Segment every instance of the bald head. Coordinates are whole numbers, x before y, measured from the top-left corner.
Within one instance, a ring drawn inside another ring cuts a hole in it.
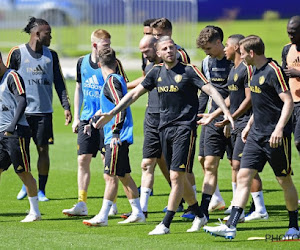
[[[295,16],[291,17],[288,23],[287,28],[287,32],[290,39],[293,44],[295,44],[300,45],[300,16]]]
[[[157,40],[154,36],[150,35],[145,35],[140,41],[139,48],[144,57],[145,58],[151,62],[155,62],[157,58],[156,53],[155,45],[157,41]]]

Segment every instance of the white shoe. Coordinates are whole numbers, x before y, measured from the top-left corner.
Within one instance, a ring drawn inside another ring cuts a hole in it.
[[[78,203],[74,205],[71,209],[65,209],[61,212],[64,214],[68,216],[87,216],[88,214],[88,212],[87,207],[85,202],[78,202]]]
[[[242,214],[241,214],[239,219],[238,222],[241,223],[245,222],[245,215],[243,210]],[[224,216],[223,221],[228,221],[230,217],[230,215],[229,215],[225,217]]]
[[[23,183],[22,187],[17,196],[17,199],[20,200],[24,199],[27,195],[27,192],[26,187]]]
[[[232,209],[232,205],[230,205],[224,212],[224,214],[230,215]]]
[[[113,216],[117,215],[118,211],[116,206],[111,206],[111,208],[110,208],[108,216]]]
[[[225,208],[225,204],[224,200],[220,200],[212,199],[210,202],[208,209],[209,212],[212,212],[218,210],[224,210]]]
[[[143,213],[139,213],[141,214],[132,214],[126,219],[122,221],[119,221],[118,224],[123,224],[134,223],[138,223],[145,222],[146,221],[145,217]]]
[[[228,227],[227,225],[223,224],[220,225],[215,227],[207,226],[203,227],[204,231],[211,234],[211,235],[215,236],[219,236],[223,237],[227,239],[234,239],[236,235],[236,228],[234,227]]]
[[[298,240],[300,237],[300,231],[294,228],[289,228],[288,231],[287,231],[282,239],[283,240]]]
[[[188,232],[195,232],[200,230],[201,228],[202,227],[207,224],[208,221],[205,215],[203,215],[205,216],[201,218],[197,216],[195,218],[193,221],[192,226],[191,228],[186,231]]]
[[[255,211],[253,212],[246,217],[245,216],[245,221],[258,220],[265,219],[266,221],[269,217],[269,216],[267,212],[265,213],[260,213]]]
[[[41,215],[39,214],[29,214],[20,222],[27,222],[25,223],[29,222],[32,222],[41,220]]]
[[[156,228],[147,234],[149,235],[161,235],[168,234],[170,233],[170,229],[168,228],[161,222],[160,224],[155,227]]]
[[[83,224],[84,224],[88,226],[106,226],[108,225],[108,221],[101,218],[99,214],[98,214],[89,220],[83,220]]]

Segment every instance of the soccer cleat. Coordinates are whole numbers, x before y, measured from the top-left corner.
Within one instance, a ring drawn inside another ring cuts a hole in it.
[[[20,200],[24,199],[27,195],[27,192],[26,187],[23,183],[22,187],[17,196],[17,199]]]
[[[180,204],[177,209],[176,212],[184,212],[184,208],[182,204]],[[167,205],[163,210],[164,213],[168,212],[167,211]]]
[[[244,211],[240,216],[240,217],[238,221],[240,223],[246,222],[245,221],[245,216]],[[224,216],[223,221],[228,221],[230,217],[230,215],[229,215],[225,217]]]
[[[225,208],[225,204],[224,200],[218,200],[212,199],[210,202],[208,209],[209,212],[212,212],[218,210],[224,210]]]
[[[24,223],[37,221],[41,220],[41,215],[39,214],[29,214],[22,220],[20,221]]]
[[[282,239],[283,240],[298,240],[300,237],[300,230],[298,230],[295,228],[289,228],[288,231],[287,231]]]
[[[131,212],[127,213],[125,213],[120,216],[121,218],[126,219],[131,215]],[[147,217],[148,219],[148,212],[143,212],[143,213],[146,219]]]
[[[203,228],[205,232],[209,233],[213,236],[217,236],[224,237],[226,239],[234,239],[236,235],[236,228],[231,226],[229,228],[227,225],[223,224],[220,225],[215,227],[208,226],[204,226]]]
[[[45,193],[41,190],[39,190],[38,193],[38,198],[40,202],[49,201],[49,200],[45,195]]]
[[[97,227],[102,226],[106,226],[108,225],[108,221],[101,218],[99,214],[98,214],[89,220],[83,220],[83,224],[87,225],[88,226],[95,226]]]
[[[136,214],[138,215],[132,214],[128,217],[128,218],[123,221],[118,222],[118,224],[122,224],[135,223],[141,223],[146,221],[145,217],[143,213],[139,214]]]
[[[78,203],[74,205],[71,209],[65,209],[61,212],[64,214],[68,216],[87,216],[88,214],[88,212],[87,207],[85,202],[78,202]]]
[[[155,227],[156,228],[147,234],[149,235],[161,235],[168,234],[170,233],[170,229],[168,228],[161,222],[160,224]]]
[[[232,205],[230,205],[224,212],[224,214],[230,215],[232,209]]]
[[[181,216],[184,221],[190,221],[194,220],[196,216],[192,211],[188,210],[183,214]]]
[[[186,231],[188,232],[195,232],[200,230],[201,228],[202,227],[207,224],[208,221],[205,215],[201,218],[197,216],[196,216],[194,220],[191,228]]]
[[[110,208],[108,216],[113,216],[117,215],[118,211],[116,207],[117,206],[113,207],[115,206],[111,206],[111,208]]]
[[[267,212],[265,213],[260,213],[255,211],[253,212],[247,216],[245,217],[245,221],[258,220],[265,219],[266,221],[269,217],[269,216]]]
[[[252,200],[250,204],[250,208],[248,212],[248,214],[247,212],[245,216],[247,217],[248,216],[255,211],[255,204],[253,200]]]

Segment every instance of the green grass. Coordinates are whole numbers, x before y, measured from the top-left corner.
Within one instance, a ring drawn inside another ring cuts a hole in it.
[[[183,222],[177,213],[171,226],[171,234],[162,236],[152,237],[147,235],[162,219],[164,215],[161,211],[167,203],[169,187],[158,168],[155,174],[154,196],[150,198],[149,207],[149,218],[145,224],[135,225],[120,225],[116,223],[122,219],[117,216],[110,219],[108,227],[100,228],[88,228],[82,224],[82,218],[67,218],[60,212],[66,208],[70,208],[77,200],[77,174],[76,135],[71,132],[71,126],[64,126],[63,111],[59,104],[58,97],[54,96],[54,122],[55,144],[50,147],[51,159],[51,171],[47,187],[47,195],[51,200],[47,202],[39,203],[43,218],[40,222],[24,224],[19,222],[26,216],[25,212],[29,207],[27,199],[20,201],[16,200],[16,196],[21,186],[20,182],[12,167],[2,175],[0,183],[0,225],[1,249],[93,249],[233,249],[283,249],[299,249],[300,242],[282,242],[276,243],[261,241],[247,241],[248,237],[283,234],[287,230],[288,218],[284,203],[283,194],[269,166],[266,166],[261,176],[263,181],[265,202],[271,219],[264,221],[244,223],[239,225],[237,237],[232,241],[228,241],[222,238],[215,238],[201,231],[197,233],[184,233],[191,226],[191,222]],[[141,174],[140,165],[142,157],[142,146],[143,136],[142,127],[147,96],[145,95],[132,105],[134,121],[134,143],[130,148],[130,156],[133,178],[139,186]],[[89,187],[88,198],[89,218],[97,213],[101,206],[104,189],[103,168],[99,155],[91,164],[91,182]],[[231,172],[227,160],[222,160],[219,171],[219,186],[227,205],[230,201],[232,196],[231,189]],[[119,213],[130,212],[130,206],[120,185],[119,190],[118,207]],[[198,190],[198,199],[201,200],[201,188],[203,176],[200,165],[195,161],[194,169]],[[299,157],[293,147],[293,167],[296,171],[294,180],[298,189],[300,188],[300,181],[298,175],[299,165]],[[37,155],[33,144],[31,144],[31,155],[32,173],[36,178],[37,174],[36,165]],[[222,212],[211,213],[209,225],[213,225],[219,218],[223,218]],[[71,100],[73,100],[75,82],[67,81]],[[139,71],[128,72],[129,78],[133,79],[140,75]]]
[[[193,56],[191,49],[195,50],[196,46],[195,42],[197,37],[201,30],[208,24],[220,26],[223,29],[225,42],[227,37],[233,34],[239,33],[245,35],[255,34],[261,36],[266,46],[266,56],[275,58],[279,63],[281,60],[281,53],[283,46],[289,42],[286,30],[287,19],[271,20],[240,20],[228,21],[200,22],[196,25],[180,24],[174,23],[173,37],[175,42],[187,49],[193,60],[202,60],[205,55],[201,50],[197,49]],[[61,55],[68,56],[79,56],[89,51],[90,35],[92,31],[99,28],[99,26],[80,25],[73,27],[53,27],[53,32],[52,47],[56,49]],[[124,25],[101,25],[101,28],[108,30],[111,34],[112,38],[112,46],[120,52],[123,52],[125,46],[129,43],[138,51],[139,42],[142,37],[142,25],[133,25],[131,30],[129,31]],[[4,29],[0,31],[1,42],[0,45],[0,51],[4,52],[8,52],[11,47],[27,42],[29,38],[27,34],[18,30]],[[133,55],[139,58],[141,54],[137,53]],[[131,39],[126,39],[129,32]]]

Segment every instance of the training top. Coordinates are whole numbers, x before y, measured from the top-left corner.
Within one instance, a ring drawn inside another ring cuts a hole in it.
[[[227,86],[227,82],[228,76],[230,71],[233,66],[233,62],[227,60],[225,56],[220,60],[216,58],[212,58],[211,56],[207,56],[203,61],[201,70],[202,72],[205,76],[217,90],[221,95],[224,99],[229,95],[228,87]],[[199,99],[199,113],[204,113],[205,111],[209,96],[203,92],[201,92]],[[211,98],[210,100],[211,104],[209,106],[209,113],[211,113],[218,108],[218,106]]]
[[[76,82],[80,84],[83,96],[83,108],[81,114],[80,120],[89,120],[100,108],[100,93],[102,88],[104,84],[104,81],[101,68],[99,68],[98,64],[93,62],[91,59],[91,54],[88,54],[78,59],[77,68]],[[120,74],[128,81],[127,77],[119,60],[117,60],[117,65],[116,72]]]
[[[121,142],[127,141],[129,144],[133,144],[133,121],[130,107],[129,107],[115,115],[103,128],[104,132],[104,143],[105,145],[109,144],[112,138],[119,136]],[[107,113],[111,111],[120,101],[127,92],[127,87],[126,83],[124,79],[121,75],[115,74],[110,74],[107,78],[104,84],[100,94],[100,102],[101,108],[103,113]]]
[[[185,126],[193,129],[196,128],[196,117],[198,109],[198,98],[197,93],[208,81],[196,66],[190,64],[186,64],[179,62],[172,68],[167,70],[164,64],[157,64],[150,70],[141,84],[146,89],[149,91],[156,87],[159,95],[160,113],[160,120],[159,129],[169,126]]]
[[[0,103],[1,107],[0,116],[0,132],[5,132],[11,124],[14,119],[17,106],[17,102],[16,97],[21,95],[25,95],[24,83],[22,79],[18,74],[18,73],[13,70],[8,69],[0,79]],[[24,113],[16,123],[24,126],[28,126],[26,119]]]
[[[238,109],[245,98],[245,88],[249,88],[249,84],[251,77],[253,73],[253,69],[252,66],[249,66],[242,62],[236,67],[232,67],[228,77],[228,79],[227,83],[229,92],[230,104],[230,113],[232,114]],[[249,119],[252,113],[252,109],[250,107],[245,113],[238,117],[235,121],[235,130],[240,130],[242,129],[246,126]]]
[[[60,66],[57,53],[54,51],[49,49],[45,46],[42,47],[42,51],[33,51],[28,44],[22,44],[22,45],[12,48],[7,59],[7,67],[17,70],[24,80],[27,96],[27,106],[25,112],[27,114],[36,115],[40,115],[53,112],[52,103],[52,92],[53,82],[61,104],[65,110],[70,110],[70,103],[66,87]]]
[[[254,122],[252,126],[252,129],[255,134],[260,135],[268,136],[272,134],[276,126],[281,115],[282,108],[284,103],[282,101],[279,96],[279,94],[288,91],[289,89],[286,77],[281,67],[277,63],[277,62],[269,58],[268,61],[264,66],[259,69],[255,68],[253,74],[250,84],[252,107],[254,118]],[[292,129],[291,122],[291,118],[284,129],[285,136],[286,135],[290,134]]]
[[[282,68],[287,68],[287,66],[292,67],[300,71],[300,48],[298,48],[298,50],[296,45],[290,43],[283,48],[282,53]],[[293,99],[294,102],[300,102],[300,77],[292,77],[294,78],[289,78],[289,83],[290,89]]]

